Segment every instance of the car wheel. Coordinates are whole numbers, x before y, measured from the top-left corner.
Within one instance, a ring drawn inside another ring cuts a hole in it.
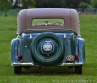
[[[14,74],[21,74],[22,72],[22,67],[20,67],[16,66],[15,68],[14,66]]]
[[[41,34],[34,39],[33,40],[31,44],[31,48],[32,58],[34,61],[35,62],[41,65],[47,66],[48,65],[55,65],[62,61],[64,56],[63,53],[63,44],[62,39],[53,33],[51,32],[45,32]]]
[[[76,66],[75,69],[75,73],[78,74],[82,74],[82,66]]]

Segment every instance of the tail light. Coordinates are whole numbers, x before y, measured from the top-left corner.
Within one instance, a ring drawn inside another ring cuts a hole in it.
[[[21,60],[23,58],[21,57],[23,56],[19,55],[17,56],[18,60]]]
[[[17,57],[19,62],[20,61],[22,64],[23,62],[22,57],[23,56],[19,55]]]
[[[75,57],[75,59],[78,59],[78,56],[80,55],[76,54]]]

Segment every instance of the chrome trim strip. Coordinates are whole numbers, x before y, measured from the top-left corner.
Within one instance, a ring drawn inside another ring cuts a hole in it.
[[[34,66],[34,64],[32,63],[13,63],[10,65],[15,66]]]
[[[83,63],[81,62],[77,63],[62,63],[61,67],[62,66],[76,66],[83,65]]]
[[[60,65],[57,66],[74,66],[85,65],[81,62],[77,63],[63,63]],[[32,63],[13,63],[10,65],[15,66],[37,66]]]

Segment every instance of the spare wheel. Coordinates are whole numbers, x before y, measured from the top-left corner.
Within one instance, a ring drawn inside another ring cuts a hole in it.
[[[63,53],[63,44],[62,39],[53,33],[51,32],[45,32],[43,33],[42,33],[34,39],[33,40],[31,44],[32,60],[33,58],[34,62],[39,64],[40,65],[46,65],[44,66],[49,65],[56,65],[62,61],[64,56]]]

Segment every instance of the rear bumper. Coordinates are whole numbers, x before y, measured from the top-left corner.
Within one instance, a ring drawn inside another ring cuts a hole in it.
[[[62,66],[76,66],[85,65],[81,62],[77,63],[62,63],[61,67]]]
[[[13,63],[10,65],[15,66],[34,66],[34,64],[32,63]]]
[[[13,63],[10,65],[15,66],[37,66],[39,65],[35,65],[32,63]],[[76,66],[85,65],[81,62],[77,63],[63,63],[60,65],[57,66]]]

